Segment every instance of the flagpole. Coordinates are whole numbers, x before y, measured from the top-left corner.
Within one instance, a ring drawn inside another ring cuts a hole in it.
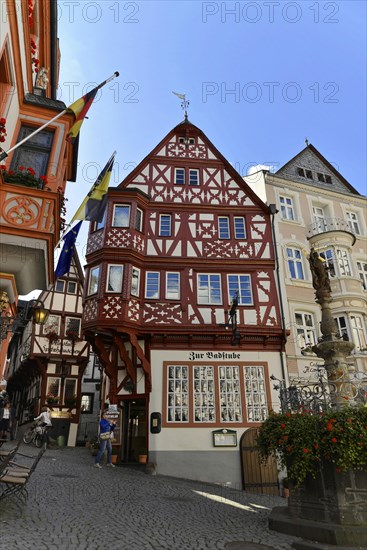
[[[68,107],[61,112],[43,125],[30,134],[25,138],[16,144],[7,151],[2,151],[0,154],[0,161],[4,160],[9,154],[11,152],[20,146],[27,141],[32,137],[37,134],[52,123],[69,111]],[[119,76],[119,72],[115,70],[115,73],[96,87],[96,90],[98,90],[111,81],[115,78]]]

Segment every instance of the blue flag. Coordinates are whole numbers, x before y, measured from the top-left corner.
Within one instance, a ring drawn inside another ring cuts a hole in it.
[[[69,272],[75,247],[76,240],[81,226],[83,221],[81,221],[76,225],[63,237],[64,243],[63,248],[60,255],[55,273],[55,278],[60,277]]]

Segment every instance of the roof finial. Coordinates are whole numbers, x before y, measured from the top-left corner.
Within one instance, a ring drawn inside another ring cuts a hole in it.
[[[180,94],[175,92],[171,92],[175,95],[180,99],[182,100],[181,105],[181,107],[184,111],[184,119],[186,123],[188,121],[188,117],[187,110],[189,106],[189,100],[186,100],[186,94]]]
[[[305,139],[305,143],[308,148],[309,143],[308,138],[307,140],[307,136]]]

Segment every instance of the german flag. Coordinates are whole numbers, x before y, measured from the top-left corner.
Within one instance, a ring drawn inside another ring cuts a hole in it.
[[[71,111],[76,115],[76,120],[74,124],[67,134],[66,140],[73,144],[79,132],[84,119],[91,105],[92,104],[100,86],[98,86],[76,101],[67,108]]]
[[[103,217],[106,206],[106,200],[105,196],[107,192],[116,153],[115,151],[93,185],[88,194],[83,201],[70,223],[71,224],[76,220],[83,220],[101,222]]]

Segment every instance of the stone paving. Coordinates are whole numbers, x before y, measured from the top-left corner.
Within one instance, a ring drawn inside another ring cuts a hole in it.
[[[267,528],[267,519],[272,507],[286,504],[283,498],[250,494],[221,486],[144,473],[144,468],[121,466],[99,470],[93,467],[94,459],[87,448],[64,448],[47,449],[28,484],[28,500],[19,506],[13,498],[0,501],[0,548],[8,550],[99,550],[103,548],[110,550],[162,550],[239,549],[248,550],[266,548],[291,550],[292,542],[299,539],[271,531]],[[36,455],[38,451],[35,447],[22,445],[21,451]]]

